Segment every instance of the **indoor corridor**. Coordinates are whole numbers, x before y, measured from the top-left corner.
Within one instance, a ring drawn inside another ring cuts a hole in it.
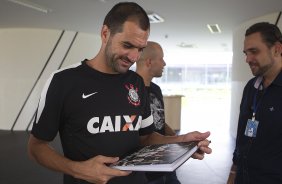
[[[205,156],[204,160],[199,161],[199,160],[190,159],[180,167],[178,168],[177,173],[178,177],[183,184],[224,184],[226,183],[232,161],[232,155],[234,147],[234,141],[231,137],[229,131],[230,98],[230,94],[212,96],[210,95],[202,96],[200,92],[191,97],[183,98],[182,103],[182,121],[180,134],[196,130],[201,132],[210,131],[211,135],[209,139],[211,140],[210,146],[213,150],[212,154]]]

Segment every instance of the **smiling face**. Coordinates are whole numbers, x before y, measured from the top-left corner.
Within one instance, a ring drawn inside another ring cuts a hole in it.
[[[139,59],[144,47],[146,47],[148,36],[149,38],[149,30],[145,31],[140,28],[135,22],[131,21],[126,21],[123,26],[123,31],[110,36],[110,30],[105,26],[103,27],[102,34],[103,43],[105,44],[105,54],[106,66],[109,73],[123,73],[127,72],[130,67]]]
[[[275,61],[274,58],[275,50],[275,46],[273,46],[269,48],[263,40],[260,33],[257,32],[245,37],[244,46],[244,52],[246,56],[246,61],[249,65],[252,72],[254,76],[263,76],[267,74],[271,69],[274,65]]]

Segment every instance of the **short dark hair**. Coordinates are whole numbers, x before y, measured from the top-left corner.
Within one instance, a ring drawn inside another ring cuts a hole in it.
[[[281,43],[282,43],[282,36],[280,30],[276,25],[266,22],[260,22],[253,25],[246,30],[245,36],[249,36],[251,34],[259,32],[261,35],[263,40],[269,48],[273,46],[277,41]]]
[[[117,4],[109,11],[104,20],[103,25],[107,25],[110,30],[112,35],[116,34],[118,32],[122,32],[123,25],[125,21],[130,20],[134,21],[138,24],[141,29],[146,31],[150,29],[150,24],[148,16],[144,9],[136,3],[134,2],[121,2]]]

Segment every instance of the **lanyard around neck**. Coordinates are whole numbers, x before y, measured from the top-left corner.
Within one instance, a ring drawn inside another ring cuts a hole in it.
[[[260,89],[264,90],[263,87],[263,81],[262,79],[258,87],[254,96],[253,103],[253,113],[252,118],[253,122],[255,120],[255,116],[259,106],[260,106],[261,102],[266,90],[264,91],[263,92],[262,96],[257,103],[258,94]]]

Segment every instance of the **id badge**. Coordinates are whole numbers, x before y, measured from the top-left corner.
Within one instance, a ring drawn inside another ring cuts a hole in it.
[[[260,123],[256,120],[248,119],[245,131],[245,136],[252,137],[256,137],[258,125]]]

